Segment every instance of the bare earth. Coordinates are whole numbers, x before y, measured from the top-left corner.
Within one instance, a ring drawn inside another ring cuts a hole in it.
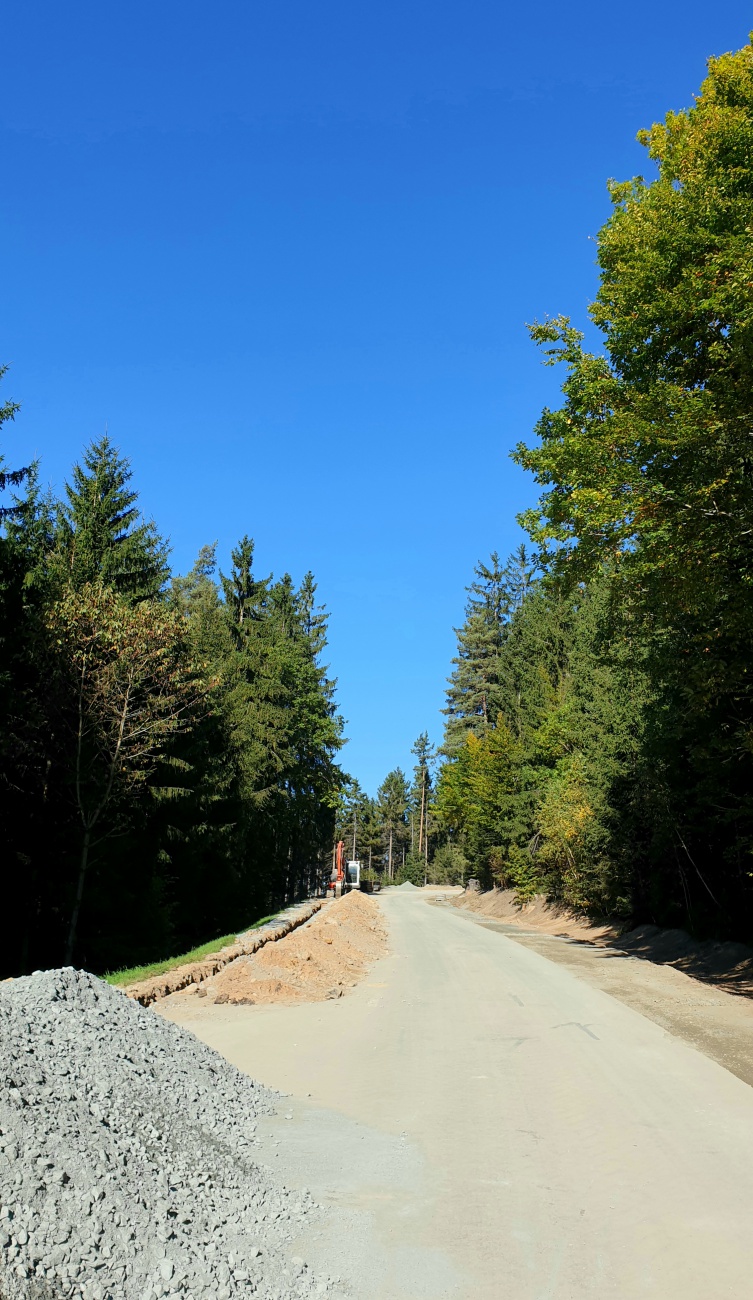
[[[172,995],[173,999],[192,997],[207,998],[215,1004],[253,1005],[318,1001],[340,997],[362,977],[370,964],[386,950],[386,933],[380,908],[368,895],[352,891],[337,901],[331,901],[299,929],[249,955],[239,957],[209,979]]]
[[[753,1271],[753,1090],[742,1080],[752,1061],[743,1043],[751,1028],[750,1005],[674,970],[544,934],[499,932],[506,922],[478,920],[447,903],[429,904],[439,893],[431,890],[383,894],[379,904],[388,926],[390,950],[345,997],[290,1005],[212,1005],[209,998],[173,997],[157,1005],[252,1075],[288,1094],[278,1116],[266,1122],[266,1155],[292,1186],[306,1186],[332,1209],[330,1232],[294,1243],[298,1253],[315,1265],[321,1260],[362,1300],[603,1300],[730,1300],[750,1294]]]

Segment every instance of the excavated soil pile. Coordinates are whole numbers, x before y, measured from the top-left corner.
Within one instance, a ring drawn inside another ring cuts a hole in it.
[[[227,966],[202,987],[215,1003],[250,1004],[321,1001],[342,996],[346,989],[356,984],[370,966],[386,949],[386,933],[378,904],[365,894],[353,891],[337,901],[330,903],[306,925],[251,956],[242,957]]]
[[[273,943],[307,921],[323,906],[323,902],[316,900],[290,907],[266,924],[238,935],[236,943],[224,947],[201,960],[176,967],[169,971],[129,986],[124,990],[128,996],[146,1006],[182,990],[189,986],[199,984],[240,956],[255,952],[268,943]]]

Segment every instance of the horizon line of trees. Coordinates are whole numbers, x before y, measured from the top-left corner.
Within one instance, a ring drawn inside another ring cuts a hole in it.
[[[218,572],[215,545],[204,546],[188,575],[171,575],[166,542],[140,512],[129,465],[106,436],[88,446],[59,499],[40,491],[37,466],[0,470],[0,695],[0,817],[3,829],[3,890],[9,925],[0,962],[0,977],[69,961],[101,972],[155,959],[234,930],[302,895],[326,870],[338,799],[345,778],[335,759],[344,739],[325,663],[327,619],[310,572],[296,588],[289,575],[256,577],[253,541],[245,536],[231,553],[229,573]],[[13,419],[19,406],[11,401],[0,408],[0,426]]]

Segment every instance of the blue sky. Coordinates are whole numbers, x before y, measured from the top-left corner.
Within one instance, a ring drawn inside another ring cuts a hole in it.
[[[383,0],[378,4],[286,0],[56,5],[29,0],[6,7],[3,22],[0,360],[11,365],[2,393],[23,403],[1,449],[12,465],[40,455],[44,479],[59,488],[83,445],[105,429],[132,461],[144,509],[171,539],[175,569],[187,570],[202,543],[218,539],[221,558],[246,531],[256,539],[259,571],[314,573],[331,615],[330,656],[349,739],[342,762],[372,793],[390,766],[410,764],[410,744],[424,727],[439,741],[444,687],[473,564],[494,549],[506,553],[521,540],[514,515],[535,499],[534,485],[507,458],[557,388],[526,337],[525,321],[564,311],[582,325],[595,282],[593,237],[608,214],[605,180],[646,170],[635,131],[692,100],[709,55],[742,46],[753,23],[749,4],[641,1],[625,6]]]

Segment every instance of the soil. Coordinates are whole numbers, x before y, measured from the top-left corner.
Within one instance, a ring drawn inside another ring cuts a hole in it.
[[[610,922],[599,923],[539,896],[522,905],[517,902],[514,890],[494,890],[482,893],[465,892],[455,900],[455,905],[478,915],[541,933],[615,949],[657,964],[668,965],[694,978],[740,996],[753,997],[753,948],[736,942],[710,940],[698,941],[681,929],[663,929],[647,923],[627,931]]]
[[[378,904],[366,894],[352,891],[340,899],[330,902],[306,924],[255,953],[237,958],[209,979],[169,998],[206,997],[208,1004],[259,1005],[274,1003],[316,1002],[340,997],[360,980],[372,963],[386,952],[386,931]]]

